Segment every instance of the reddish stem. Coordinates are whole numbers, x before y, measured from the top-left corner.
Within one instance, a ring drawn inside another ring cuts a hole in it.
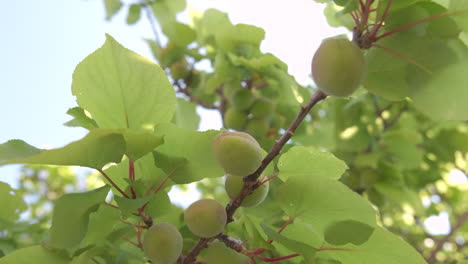
[[[294,254],[293,254],[285,256],[273,258],[264,257],[262,256],[257,256],[261,259],[266,262],[273,262],[289,259],[300,256],[300,254],[296,253]]]
[[[101,169],[97,169],[106,179],[112,186],[126,198],[130,198],[115,182],[111,180],[109,176]]]
[[[421,19],[397,28],[387,32],[375,38],[375,42],[381,39],[396,33],[401,32],[407,29],[416,25],[431,21],[432,20],[447,16],[465,13],[468,11],[468,8],[464,10],[448,11],[435,15],[425,18]]]
[[[388,2],[383,14],[380,20],[377,24],[372,31],[370,35],[371,39],[374,39],[376,36],[378,32],[382,26],[388,14],[390,8],[393,1],[394,0],[388,0]]]
[[[135,172],[134,163],[133,161],[129,159],[129,178],[132,183],[135,179]],[[136,199],[137,195],[136,196],[136,192],[133,186],[130,186],[131,196],[132,194],[132,199]]]

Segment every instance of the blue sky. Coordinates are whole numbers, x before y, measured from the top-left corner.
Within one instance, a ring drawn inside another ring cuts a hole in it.
[[[68,109],[77,105],[71,93],[72,74],[77,64],[104,43],[105,33],[109,33],[124,46],[144,56],[151,58],[151,53],[142,38],[153,38],[147,19],[143,18],[136,26],[125,25],[126,10],[121,11],[111,22],[104,21],[105,13],[102,0],[25,0],[21,1],[3,1],[0,19],[0,30],[2,37],[0,44],[0,143],[18,138],[38,147],[60,147],[85,135],[85,129],[65,127],[61,125],[70,119],[66,113]],[[311,0],[273,1],[268,0],[187,0],[191,9],[204,10],[208,8],[216,8],[228,13],[233,22],[257,25],[265,29],[266,37],[262,45],[262,51],[273,53],[288,64],[290,73],[302,84],[308,84],[312,82],[309,77],[311,57],[323,38],[345,33],[345,29],[331,29],[327,24],[323,12],[324,5],[318,4]],[[0,181],[5,181],[15,186],[15,177],[18,173],[19,165],[0,166]],[[220,124],[217,114],[202,111],[201,129],[218,128]],[[448,233],[447,216],[432,218],[430,226],[436,227],[435,233]],[[183,14],[181,18],[188,22],[188,14]],[[124,0],[127,4],[136,1]]]
[[[70,119],[65,111],[77,104],[71,93],[72,74],[77,64],[88,55],[103,44],[106,32],[110,34],[126,47],[144,56],[151,58],[151,53],[142,38],[153,38],[146,16],[135,26],[125,25],[126,10],[122,10],[111,22],[105,21],[105,12],[102,0],[43,0],[39,1],[28,0],[24,1],[5,1],[2,5],[3,14],[0,18],[0,30],[2,37],[0,44],[0,70],[2,83],[0,87],[0,143],[13,139],[21,139],[37,147],[60,147],[87,134],[84,129],[64,127],[62,124]],[[229,13],[232,22],[252,24],[265,28],[267,36],[261,48],[276,55],[288,63],[291,71],[303,83],[311,82],[308,75],[312,55],[322,38],[338,34],[344,30],[330,31],[322,14],[323,6],[311,0],[295,0],[286,5],[284,1],[272,1],[260,0],[252,1],[188,0],[191,9],[202,10],[209,8],[217,8]],[[216,115],[203,112],[201,129],[219,128],[219,122]],[[18,166],[0,167],[0,178],[12,183],[11,179],[16,175]],[[188,22],[188,13],[180,17]]]

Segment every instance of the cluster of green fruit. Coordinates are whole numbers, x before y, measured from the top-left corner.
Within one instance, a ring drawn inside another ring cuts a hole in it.
[[[228,102],[226,110],[224,114],[224,122],[227,128],[241,131],[245,131],[255,137],[262,137],[266,136],[271,126],[272,118],[275,111],[275,104],[272,100],[257,93],[255,90],[244,87],[239,83],[229,83],[224,85],[224,92]]]
[[[225,188],[228,195],[231,199],[239,195],[243,187],[243,177],[254,173],[261,164],[263,156],[263,152],[259,144],[253,137],[246,133],[240,132],[227,132],[222,134],[215,140],[214,149],[218,162],[224,169],[226,173],[226,177]],[[173,263],[178,259],[182,252],[183,246],[183,239],[177,228],[171,224],[162,222],[154,225],[148,230],[143,241],[143,249],[147,257],[154,263]],[[210,199],[201,199],[191,204],[186,210],[184,214],[184,220],[186,225],[191,232],[197,236],[207,238],[215,236],[223,231],[227,222],[227,216],[225,208],[217,201]],[[238,264],[249,263],[249,258],[227,247],[222,242],[215,242],[210,245],[206,253],[206,264],[227,263]],[[265,182],[244,199],[241,205],[246,207],[259,205],[268,195],[269,183]]]

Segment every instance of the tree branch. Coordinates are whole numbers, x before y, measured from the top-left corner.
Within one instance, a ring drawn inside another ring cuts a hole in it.
[[[289,140],[293,136],[295,131],[312,108],[319,102],[328,96],[318,89],[312,96],[308,103],[302,106],[299,112],[287,130],[275,144],[263,160],[259,168],[253,174],[244,177],[244,185],[240,195],[230,201],[226,208],[227,215],[228,219],[227,224],[233,221],[233,215],[247,195],[248,195],[261,185],[261,183],[257,181],[261,174],[271,162],[280,152],[283,147]],[[200,252],[207,247],[210,241],[222,234],[218,234],[217,236],[209,238],[200,238],[197,244],[187,256],[179,258],[178,263],[181,264],[186,264],[193,263]]]
[[[273,147],[262,161],[260,166],[255,172],[248,176],[244,177],[244,186],[241,191],[240,195],[230,201],[226,208],[228,219],[228,223],[233,221],[233,216],[235,212],[240,206],[240,205],[245,198],[247,196],[257,188],[261,185],[256,181],[261,175],[262,173],[271,162],[280,152],[283,147],[292,136],[294,135],[295,131],[300,124],[313,107],[319,102],[328,96],[321,91],[319,89],[311,98],[307,104],[301,107],[301,108],[295,119],[291,124],[286,132],[282,135],[280,139],[276,141]]]
[[[427,264],[432,264],[436,263],[436,256],[438,252],[442,249],[445,243],[449,241],[452,236],[461,228],[468,219],[468,211],[466,211],[466,212],[460,215],[457,219],[455,223],[448,234],[441,239],[436,242],[436,245],[432,251],[427,259]]]

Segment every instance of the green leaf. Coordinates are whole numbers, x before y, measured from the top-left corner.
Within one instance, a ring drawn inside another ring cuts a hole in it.
[[[216,160],[213,149],[214,140],[220,132],[212,130],[203,132],[198,132],[179,128],[169,123],[158,126],[156,130],[157,135],[164,136],[165,143],[157,149],[154,153],[155,164],[167,174],[170,175],[170,179],[177,183],[188,183],[200,180],[206,178],[222,177],[225,173]]]
[[[135,161],[139,159],[159,146],[165,142],[161,136],[157,136],[151,132],[141,131],[123,130],[123,134],[126,142],[127,148],[125,154],[130,160]]]
[[[122,218],[127,218],[133,213],[137,212],[137,209],[144,205],[144,204],[149,202],[155,198],[155,195],[150,195],[135,199],[130,199],[122,197],[116,196],[114,198],[117,203],[122,214]]]
[[[127,24],[133,25],[139,21],[141,16],[141,4],[131,4],[129,8],[127,18],[126,20]]]
[[[291,175],[285,183],[279,187],[276,195],[281,208],[287,215],[291,216],[295,215],[303,221],[311,224],[317,230],[317,234],[322,236],[331,224],[343,221],[352,220],[366,224],[371,227],[375,226],[375,213],[369,202],[364,199],[341,183],[334,179],[323,177],[310,177],[298,174],[299,175]],[[351,235],[358,230],[349,230]]]
[[[372,234],[375,228],[365,224],[357,221],[351,220],[346,220],[344,221],[340,221],[333,224],[328,227],[325,232],[325,241],[331,244],[336,245],[344,245],[348,243],[351,243],[355,245],[360,245],[366,242]]]
[[[92,118],[88,117],[83,109],[79,107],[73,107],[75,108],[70,108],[67,112],[67,114],[72,116],[74,118],[64,124],[65,126],[74,127],[82,127],[86,129],[91,130],[98,127],[97,124]]]
[[[176,109],[174,117],[173,122],[174,123],[179,127],[191,130],[197,130],[199,125],[200,119],[199,115],[197,114],[196,109],[197,105],[194,103],[178,97],[177,102]]]
[[[180,23],[175,20],[172,20],[172,21],[165,23],[162,24],[162,30],[165,35],[173,42],[179,46],[183,47],[186,46],[196,40],[196,32],[189,26],[185,24]]]
[[[54,248],[67,249],[78,245],[85,236],[88,229],[89,217],[91,213],[97,210],[99,206],[105,199],[111,186],[106,186],[88,192],[80,193],[67,194],[59,198],[55,203],[52,220],[52,225],[50,231],[50,236],[49,245]]]
[[[97,169],[101,169],[104,165],[110,162],[120,162],[125,151],[126,146],[125,141],[122,135],[116,133],[112,130],[104,129],[93,129],[82,139],[71,143],[61,148],[49,150],[40,150],[22,141],[16,140],[9,141],[0,145],[0,165],[17,163],[36,164],[59,165],[70,165],[83,166]]]
[[[312,147],[297,146],[290,149],[284,154],[281,156],[277,166],[281,173],[281,177],[284,179],[291,175],[310,178],[318,178],[316,177],[335,179],[339,179],[348,167],[344,162],[336,158],[332,153],[324,152]]]
[[[14,222],[18,219],[21,212],[27,209],[26,203],[23,200],[22,196],[18,193],[13,190],[8,183],[0,182],[0,198],[1,196],[0,203],[0,223],[5,221],[6,222]]]
[[[112,233],[117,225],[122,222],[119,221],[119,211],[114,208],[107,206],[100,206],[98,210],[94,212],[89,215],[89,220],[87,233],[81,242],[79,247],[84,248],[91,245],[101,245],[108,235]],[[119,196],[115,196],[116,199]]]
[[[458,26],[462,28],[465,32],[468,32],[468,15],[467,17],[468,9],[465,0],[450,0],[449,9],[450,11],[459,12],[459,13],[453,16],[453,19],[457,22]]]
[[[269,239],[274,240],[274,242],[279,243],[284,246],[288,249],[294,252],[302,254],[300,255],[305,259],[305,263],[314,263],[313,261],[316,252],[316,248],[301,242],[290,239],[282,235],[264,223],[261,223],[261,225],[266,234],[268,235]]]
[[[360,246],[348,245],[344,248],[352,250],[350,251],[335,251],[331,250],[327,251],[322,251],[317,254],[318,258],[324,255],[332,256],[344,263],[368,263],[391,264],[411,263],[412,264],[425,264],[426,262],[416,250],[402,239],[395,235],[379,227],[376,228],[369,240]]]
[[[77,66],[73,75],[72,91],[81,107],[89,112],[100,127],[105,128],[129,128],[138,129],[142,128],[149,129],[153,128],[156,124],[171,121],[176,101],[175,92],[163,70],[149,60],[125,48],[107,34],[106,42],[102,47],[90,55]]]
[[[61,256],[57,255],[41,246],[37,245],[38,246],[33,246],[20,249],[13,252],[4,257],[0,258],[0,264],[29,264],[32,262],[36,263],[59,264],[68,264],[69,260]]]
[[[242,44],[250,44],[258,48],[261,42],[265,37],[265,31],[261,28],[250,25],[242,24],[237,24],[236,26],[230,27],[226,30],[218,31],[215,37],[217,45],[222,49],[227,52],[236,52],[237,45]]]
[[[165,178],[166,174],[160,169],[155,166],[154,162],[153,153],[148,153],[148,154],[134,162],[135,180],[132,185],[136,190],[139,195],[143,195],[150,186],[159,186]],[[124,161],[114,166],[107,168],[105,172],[115,183],[117,185],[124,190],[129,188],[130,182],[128,179],[129,167],[129,160],[124,160]],[[175,183],[168,181],[165,186],[166,187]]]
[[[412,98],[416,107],[427,115],[435,119],[456,120],[468,120],[468,106],[467,102],[468,98],[468,89],[466,89],[466,85],[468,82],[468,74],[466,74],[466,70],[468,67],[468,62],[461,62],[449,66],[437,73],[435,73],[429,81],[426,86],[412,90]]]
[[[111,20],[112,17],[119,12],[123,4],[122,3],[120,0],[104,0],[104,4],[106,12],[106,20]]]

